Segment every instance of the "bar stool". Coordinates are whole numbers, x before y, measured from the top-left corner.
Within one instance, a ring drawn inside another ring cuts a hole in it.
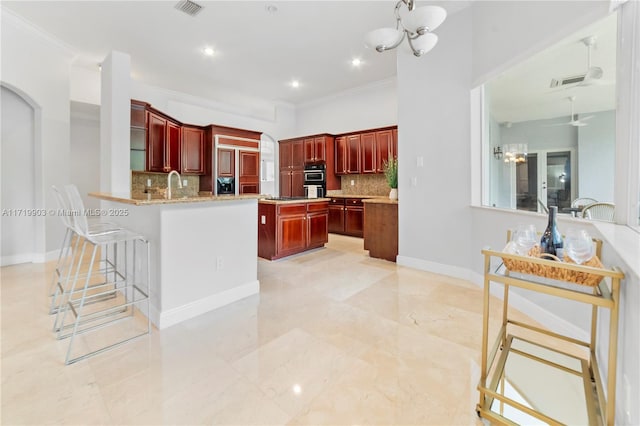
[[[51,299],[49,314],[53,314],[57,313],[59,302],[59,298],[64,291],[63,279],[67,282],[71,271],[81,238],[74,232],[70,217],[84,212],[74,211],[69,204],[64,194],[54,185],[52,188],[57,207],[57,216],[59,216],[65,227],[65,234],[62,243],[50,286],[49,295]],[[121,230],[122,228],[111,222],[104,222],[97,218],[97,220],[88,221],[90,233]],[[77,193],[77,187],[73,186]],[[63,278],[65,271],[67,276]]]
[[[56,318],[55,328],[58,332],[58,339],[70,337],[65,363],[70,364],[121,345],[134,339],[150,333],[151,327],[149,316],[150,308],[150,254],[149,241],[143,236],[123,228],[91,231],[80,195],[75,185],[66,185],[65,190],[70,206],[73,210],[82,213],[71,216],[72,232],[82,239],[81,248],[72,262],[74,272],[69,269]],[[71,356],[79,335],[129,322],[126,327],[133,328],[138,320],[134,310],[142,311],[146,304],[146,327],[141,331],[135,331],[133,336],[117,337],[113,343],[98,342],[98,348],[87,348],[80,356]],[[86,263],[87,245],[92,247],[90,260]],[[80,273],[83,265],[87,266],[87,272]]]

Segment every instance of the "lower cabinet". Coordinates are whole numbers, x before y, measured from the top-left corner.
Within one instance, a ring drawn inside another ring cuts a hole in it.
[[[362,198],[332,198],[329,203],[329,232],[334,233],[348,235],[358,237],[363,237],[364,227],[364,210]]]
[[[322,247],[328,240],[328,202],[324,201],[301,203],[282,203],[267,201],[260,201],[258,205],[258,256],[269,260],[273,260],[305,251],[313,248]]]
[[[364,209],[362,199],[354,199],[350,198],[345,201],[345,234],[358,237],[363,237],[364,225]]]
[[[344,217],[344,213],[345,209],[344,204],[344,199],[340,198],[332,198],[329,203],[328,211],[329,217],[329,232],[334,233],[344,233],[344,226],[345,222]]]

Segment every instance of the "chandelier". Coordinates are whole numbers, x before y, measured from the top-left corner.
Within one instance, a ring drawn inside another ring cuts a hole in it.
[[[415,0],[399,0],[395,7],[396,29],[387,27],[374,30],[366,34],[365,39],[365,45],[380,52],[393,49],[397,47],[406,39],[414,55],[418,58],[432,49],[436,44],[438,40],[438,36],[432,32],[445,20],[447,13],[444,8],[437,6],[426,6],[415,8]],[[400,10],[403,5],[406,6],[409,12],[403,17],[400,16]]]
[[[516,143],[514,144],[507,144],[503,146],[504,156],[504,162],[507,163],[511,162],[514,163],[524,163],[527,159],[527,155],[528,147],[526,143]]]

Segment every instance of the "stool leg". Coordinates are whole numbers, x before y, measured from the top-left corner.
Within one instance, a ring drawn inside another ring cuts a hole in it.
[[[76,271],[73,280],[71,280],[71,268],[70,268],[62,294],[61,300],[59,304],[59,308],[54,322],[54,331],[58,332],[57,339],[61,339],[67,313],[67,304],[71,302],[71,296],[75,290],[76,283],[77,283],[86,248],[87,240],[83,240],[82,248],[79,254],[77,262]],[[61,324],[58,327],[61,310],[63,314]]]
[[[91,261],[85,282],[77,312],[75,323],[72,334],[71,333],[67,354],[65,360],[65,364],[70,364],[70,357],[73,345],[78,329],[79,325],[81,321],[82,312],[86,298],[88,288],[90,283],[92,272],[93,266],[95,259],[98,246],[94,244],[94,247],[92,252]]]
[[[58,308],[56,302],[61,279],[69,262],[68,257],[71,250],[72,240],[73,233],[70,228],[67,228],[65,234],[62,245],[52,279],[52,282],[49,289],[49,295],[51,299],[49,314],[55,314]]]

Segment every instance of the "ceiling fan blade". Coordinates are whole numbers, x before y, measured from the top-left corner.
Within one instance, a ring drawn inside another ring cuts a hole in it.
[[[546,124],[541,126],[544,127],[553,127],[565,125],[570,125],[573,123],[571,122],[561,122],[563,123]]]
[[[590,119],[596,116],[594,115],[589,115],[591,116],[581,117],[576,121],[585,121]]]
[[[585,123],[578,120],[570,123],[569,124],[575,127],[583,127],[588,125],[588,123]]]

